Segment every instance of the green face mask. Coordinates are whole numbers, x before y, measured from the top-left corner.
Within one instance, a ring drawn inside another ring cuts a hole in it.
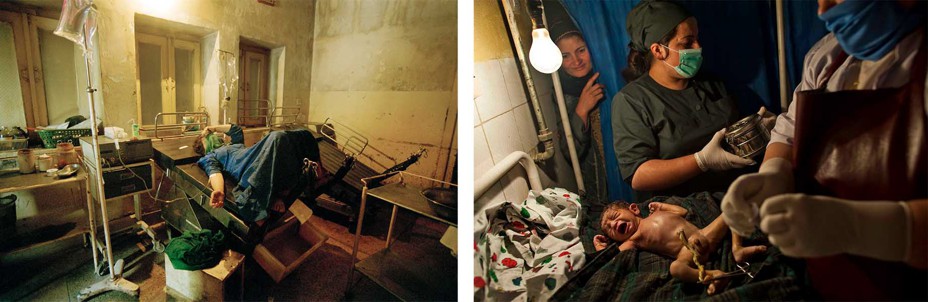
[[[663,63],[672,68],[681,76],[685,78],[691,78],[695,76],[701,66],[702,60],[702,49],[689,49],[675,50],[664,45],[660,45],[679,54],[679,64],[675,67],[662,60]]]

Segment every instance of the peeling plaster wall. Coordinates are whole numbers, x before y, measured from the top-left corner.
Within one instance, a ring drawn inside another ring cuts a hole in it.
[[[456,71],[457,59],[457,2],[449,0],[317,0],[312,80],[308,117],[310,122],[322,122],[327,118],[331,118],[369,136],[371,148],[364,152],[372,157],[358,159],[380,171],[401,161],[421,148],[427,148],[428,156],[409,168],[410,172],[442,180],[449,180],[457,148],[455,127],[457,119]]]
[[[278,94],[286,106],[295,105],[296,99],[309,95],[311,82],[314,5],[314,1],[298,0],[279,0],[274,7],[261,4],[256,1],[241,1],[201,0],[195,1],[173,0],[144,1],[134,0],[95,1],[98,11],[98,30],[103,83],[101,91],[105,101],[105,117],[109,119],[108,124],[125,127],[129,119],[137,119],[135,17],[139,14],[205,29],[211,33],[201,41],[202,83],[201,98],[211,117],[211,123],[218,124],[220,91],[218,79],[219,58],[217,50],[231,51],[239,59],[239,39],[243,37],[286,48],[291,59],[282,65],[284,81]],[[230,117],[234,119],[235,109],[234,105],[229,108]]]
[[[475,83],[479,95],[475,95],[474,138],[474,176],[479,178],[506,156],[515,151],[523,151],[530,154],[538,146],[537,128],[529,99],[510,40],[506,30],[506,21],[496,0],[476,0],[474,8],[475,21],[474,25]],[[506,200],[515,202],[525,199],[529,189],[525,170],[520,167],[515,167],[477,201],[474,208],[477,212],[486,205]],[[565,157],[567,150],[563,150],[556,144],[554,157],[538,165],[543,187],[557,186],[576,192],[576,180]],[[553,83],[550,75],[542,74],[532,69],[533,80],[547,127],[557,134],[557,108],[553,98]],[[522,38],[530,41],[529,28],[524,27]],[[517,18],[521,28],[530,20]],[[555,136],[555,142],[561,138]],[[526,56],[529,48],[525,48]]]

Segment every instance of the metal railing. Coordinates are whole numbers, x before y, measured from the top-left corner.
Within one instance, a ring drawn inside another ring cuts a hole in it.
[[[180,112],[158,113],[155,118],[154,124],[154,128],[142,128],[143,131],[154,131],[154,137],[158,139],[186,136],[191,130],[201,130],[209,125],[209,114],[205,112]],[[163,136],[158,135],[160,131],[167,131],[169,130],[180,130],[178,134]],[[165,117],[176,117],[171,120],[174,122],[179,115],[181,123],[172,122],[170,123],[165,123]],[[187,122],[183,120],[189,118],[193,122]]]
[[[367,147],[369,142],[368,139],[359,132],[349,127],[330,118],[327,118],[319,127],[319,133],[332,142],[347,156],[356,157],[362,153]],[[336,125],[338,128],[338,135],[336,135]],[[338,136],[344,137],[339,141]]]

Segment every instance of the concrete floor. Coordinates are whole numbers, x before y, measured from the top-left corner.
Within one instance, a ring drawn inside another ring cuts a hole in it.
[[[325,301],[383,301],[396,299],[373,282],[355,273],[348,292],[349,281],[348,276],[354,234],[349,234],[346,226],[327,220],[316,215],[309,220],[320,230],[330,236],[329,240],[295,271],[277,285],[251,257],[246,257],[244,299],[251,301],[283,301],[302,300]],[[0,264],[0,301],[18,300],[41,301],[75,301],[79,291],[105,278],[95,274],[89,248],[74,247],[29,263],[14,265]],[[164,255],[152,251],[142,252],[137,245],[139,237],[129,234],[118,234],[113,237],[114,257],[126,259],[125,279],[140,285],[139,301],[156,301],[175,300],[165,294]],[[392,248],[400,251],[428,246],[429,250],[451,252],[443,247],[435,248],[446,226],[401,210],[397,218],[395,233],[397,238]],[[385,207],[375,213],[361,240],[358,258],[363,259],[382,248],[385,241],[390,211]],[[117,292],[109,292],[93,298],[92,301],[123,301],[136,299],[126,294]]]

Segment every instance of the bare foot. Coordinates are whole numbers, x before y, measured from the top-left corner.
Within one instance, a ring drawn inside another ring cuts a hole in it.
[[[729,278],[713,279],[717,276],[724,274],[724,272],[717,270],[706,270],[706,278],[703,282],[703,284],[708,284],[707,293],[708,295],[712,295],[724,289],[728,284],[730,280]]]
[[[767,248],[768,247],[762,245],[750,246],[746,247],[734,246],[732,248],[732,252],[736,263],[742,263],[749,259],[755,255],[760,254],[766,252]]]

